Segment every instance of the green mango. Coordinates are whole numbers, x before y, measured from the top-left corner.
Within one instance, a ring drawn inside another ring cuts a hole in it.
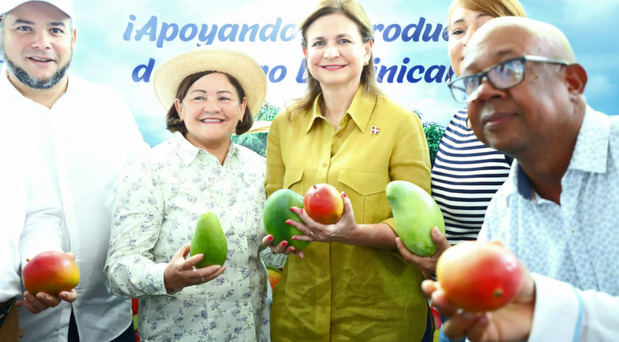
[[[198,218],[193,236],[191,241],[190,250],[190,255],[203,254],[204,258],[195,266],[198,268],[214,265],[223,265],[227,256],[227,241],[223,230],[217,217],[214,213],[209,211],[203,214]]]
[[[294,227],[285,223],[289,219],[299,222],[303,222],[299,216],[290,210],[291,207],[303,208],[303,197],[290,189],[279,189],[271,194],[265,203],[263,219],[266,233],[274,236],[273,245],[276,245],[285,240],[296,249],[300,250],[308,246],[310,242],[290,239],[295,235],[305,235]]]
[[[444,235],[445,231],[444,220],[440,209],[431,196],[424,190],[415,184],[405,181],[391,181],[386,188],[386,196],[391,206],[395,224],[395,231],[405,246],[416,255],[423,256],[430,256],[435,254],[437,249],[431,236],[431,229],[436,226]]]

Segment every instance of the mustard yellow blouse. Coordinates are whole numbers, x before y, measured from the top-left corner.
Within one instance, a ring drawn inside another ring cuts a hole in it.
[[[351,201],[357,223],[386,223],[393,227],[393,219],[385,193],[386,185],[392,180],[405,180],[415,183],[430,193],[430,165],[428,148],[420,121],[414,114],[401,108],[384,97],[366,94],[360,88],[337,130],[323,117],[319,106],[320,96],[314,102],[313,110],[292,116],[288,110],[278,114],[273,121],[267,141],[267,161],[266,186],[267,196],[281,188],[288,188],[302,195],[314,183],[328,183],[345,192]],[[428,306],[420,288],[423,277],[416,267],[406,263],[397,251],[364,247],[334,242],[314,242],[304,250],[305,258],[301,259],[294,255],[288,256],[282,278],[274,290],[271,323],[272,341],[420,341],[425,331]]]

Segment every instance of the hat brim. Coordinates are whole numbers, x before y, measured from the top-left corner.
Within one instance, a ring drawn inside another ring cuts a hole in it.
[[[178,88],[183,79],[192,74],[204,71],[214,71],[228,74],[237,80],[245,93],[250,113],[255,116],[263,105],[266,94],[267,82],[266,77],[262,69],[255,60],[243,53],[234,51],[209,49],[200,49],[178,55],[161,65],[155,72],[153,76],[154,89],[157,97],[166,110],[171,107],[175,99]]]

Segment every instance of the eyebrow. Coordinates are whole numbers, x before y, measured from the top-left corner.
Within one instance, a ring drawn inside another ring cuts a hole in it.
[[[221,91],[217,91],[216,94],[220,94],[224,93],[229,94],[233,94],[233,92],[232,91],[224,90],[219,90]],[[200,89],[195,89],[190,92],[192,93],[198,92],[202,93],[207,94],[207,91]]]
[[[464,18],[460,18],[456,20],[450,25],[453,25],[461,23],[465,21]],[[485,13],[481,12],[483,13],[479,13],[476,17],[476,19],[480,18],[484,16],[490,16],[489,14]]]
[[[34,25],[36,24],[32,21],[24,19],[16,19],[14,23],[12,24],[21,24]],[[64,22],[52,22],[47,25],[49,26],[60,27],[64,27],[66,26]]]

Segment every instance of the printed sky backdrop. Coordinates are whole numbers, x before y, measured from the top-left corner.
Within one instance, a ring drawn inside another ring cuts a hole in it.
[[[281,108],[303,93],[305,85],[297,80],[303,59],[296,25],[310,12],[316,2],[304,0],[237,0],[219,1],[181,0],[177,1],[149,0],[120,1],[116,0],[76,0],[75,5],[78,40],[71,71],[82,77],[109,85],[121,93],[132,110],[145,139],[153,146],[168,136],[164,118],[166,110],[158,102],[143,66],[150,64],[155,69],[163,62],[181,52],[208,47],[241,50],[253,57],[265,70],[270,80],[267,98],[269,104]],[[446,125],[458,106],[451,98],[445,82],[449,66],[446,41],[443,36],[450,0],[367,0],[362,2],[376,28],[375,34],[374,55],[378,70],[382,67],[395,70],[391,78],[386,74],[379,84],[386,94],[405,107],[419,111],[425,120]],[[585,94],[590,106],[612,115],[619,114],[619,45],[612,25],[619,15],[619,0],[560,0],[546,1],[524,0],[523,5],[529,17],[550,22],[563,30],[571,42],[578,60],[588,71],[589,79]],[[248,33],[241,43],[241,30],[243,25],[256,27],[256,40],[250,41]],[[207,33],[217,32],[211,43],[199,38],[203,26]],[[416,38],[415,26],[424,26]]]

